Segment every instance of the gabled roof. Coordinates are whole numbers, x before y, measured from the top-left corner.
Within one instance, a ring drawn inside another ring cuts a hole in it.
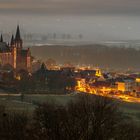
[[[6,45],[8,44],[4,42],[0,42],[0,53],[5,52],[10,52],[10,49],[8,45]]]
[[[103,81],[96,81],[96,82],[92,84],[92,86],[99,87],[109,87],[113,84],[111,82]]]

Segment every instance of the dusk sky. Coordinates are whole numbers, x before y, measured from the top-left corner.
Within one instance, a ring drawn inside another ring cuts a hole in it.
[[[37,33],[35,32],[43,33],[47,34],[48,32],[65,33],[69,33],[76,34],[80,33],[84,34],[85,38],[91,40],[97,41],[108,40],[131,40],[140,39],[140,0],[0,0],[0,31],[4,32],[13,31],[17,23],[20,23],[22,29],[26,32]]]

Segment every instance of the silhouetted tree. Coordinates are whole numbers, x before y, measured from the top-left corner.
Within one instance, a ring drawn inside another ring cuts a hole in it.
[[[35,118],[38,130],[39,133],[40,131],[41,136],[48,137],[48,139],[53,140],[57,139],[59,140],[63,139],[70,140],[89,140],[93,139],[100,140],[104,139],[107,140],[113,138],[115,133],[115,125],[117,124],[118,120],[118,114],[116,106],[114,105],[110,99],[100,97],[100,98],[92,96],[81,96],[83,97],[79,97],[79,99],[74,102],[69,103],[66,107],[62,106],[58,106],[53,104],[45,104],[43,105],[38,107],[35,112]]]

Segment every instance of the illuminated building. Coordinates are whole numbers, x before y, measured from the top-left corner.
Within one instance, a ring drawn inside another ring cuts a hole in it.
[[[85,79],[81,79],[79,78],[78,77],[77,82],[76,90],[84,92],[86,92],[86,84]]]
[[[136,81],[134,82],[136,82],[134,90],[135,92],[136,93],[140,95],[140,78],[136,78]]]
[[[98,77],[101,77],[102,75],[101,70],[100,69],[96,69],[96,73],[94,74]]]
[[[117,89],[118,91],[127,92],[132,92],[134,88],[135,84],[135,82],[131,80],[124,80],[121,82],[117,82]]]
[[[136,78],[136,83],[140,83],[140,78]]]
[[[3,41],[3,37],[1,34],[0,45],[0,62],[1,66],[9,65],[15,69],[15,70],[19,70],[22,69],[30,71],[31,69],[31,54],[30,49],[23,49],[23,42],[21,38],[19,26],[17,26],[17,29],[15,37],[12,34],[11,42],[12,43],[8,44],[7,43]]]
[[[117,90],[120,91],[124,92],[125,90],[125,83],[123,82],[117,82]]]

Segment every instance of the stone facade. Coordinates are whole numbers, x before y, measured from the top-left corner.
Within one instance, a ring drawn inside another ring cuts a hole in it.
[[[23,42],[20,35],[20,30],[18,25],[17,28],[17,29],[15,37],[12,35],[11,41],[10,44],[7,44],[7,43],[3,41],[3,38],[1,34],[0,43],[0,62],[1,66],[10,65],[16,70],[20,70],[23,69],[29,71],[31,71],[31,53],[29,48],[27,49],[23,49]]]

